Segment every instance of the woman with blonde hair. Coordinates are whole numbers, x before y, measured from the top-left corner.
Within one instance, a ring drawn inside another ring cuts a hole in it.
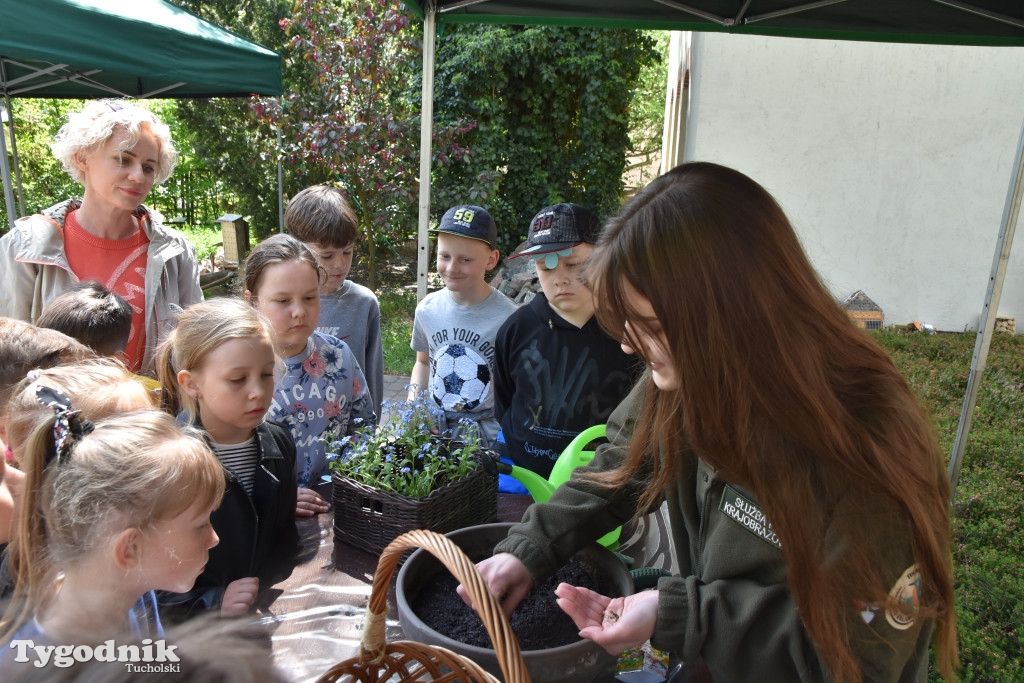
[[[81,199],[69,198],[32,216],[21,218],[0,241],[0,315],[35,323],[48,302],[79,281],[95,279],[125,299],[134,310],[131,331],[125,352],[129,370],[154,375],[156,346],[173,327],[177,312],[202,299],[195,251],[182,234],[163,225],[161,216],[143,204],[152,187],[170,176],[178,157],[167,126],[149,111],[125,100],[105,99],[88,102],[82,110],[71,114],[57,135],[51,149],[69,175],[85,189]]]
[[[653,181],[607,224],[586,271],[602,325],[648,364],[648,372],[608,422],[609,444],[600,447],[592,464],[559,489],[547,504],[535,505],[479,568],[509,612],[534,581],[551,573],[585,543],[667,500],[679,575],[660,579],[657,589],[614,600],[564,583],[558,588],[559,603],[587,637],[616,653],[645,642],[672,653],[690,673],[710,674],[715,681],[914,681],[927,679],[929,645],[934,639],[937,669],[948,678],[957,665],[949,521],[950,490],[930,419],[883,350],[847,319],[813,269],[783,211],[767,191],[738,171],[707,163],[689,163]]]

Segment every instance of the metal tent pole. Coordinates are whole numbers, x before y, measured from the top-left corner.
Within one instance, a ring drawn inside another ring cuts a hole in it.
[[[11,149],[11,157],[13,165],[13,175],[17,190],[17,194],[18,216],[25,215],[25,207],[17,146],[14,115],[9,91],[5,95],[5,104],[8,115],[8,127],[10,135]]]
[[[949,476],[954,495],[960,472],[963,456],[984,369],[986,364],[1014,234],[1024,191],[1024,125],[1022,127],[1010,183],[1008,190],[982,312],[965,396],[955,441],[949,464]]]
[[[14,227],[14,222],[18,215],[12,187],[11,170],[8,158],[8,154],[6,140],[6,130],[8,127],[8,123],[4,123],[3,119],[13,115],[5,109],[7,108],[0,107],[0,175],[2,179],[7,215],[10,229]]]
[[[279,233],[285,232],[284,217],[283,192],[283,169],[282,162],[283,140],[279,119],[277,130],[277,175],[278,210],[279,224]]]
[[[433,95],[436,31],[436,4],[431,0],[424,3],[422,98],[420,154],[420,167],[417,266],[417,301],[423,300],[427,293],[427,279],[429,264],[429,234],[430,190],[432,147]]]

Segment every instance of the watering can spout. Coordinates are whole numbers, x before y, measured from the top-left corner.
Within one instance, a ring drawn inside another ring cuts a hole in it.
[[[510,473],[513,477],[525,486],[535,501],[536,502],[546,502],[552,495],[556,487],[549,480],[534,472],[528,469],[512,465]]]
[[[494,476],[501,474],[510,475],[524,485],[536,502],[545,502],[550,498],[556,487],[549,480],[530,470],[503,462],[499,458],[498,454],[489,450],[485,450],[481,453],[484,469]]]
[[[566,448],[554,464],[550,477],[546,478],[531,470],[500,461],[498,453],[484,449],[482,458],[485,469],[495,477],[499,474],[510,475],[524,485],[535,502],[542,503],[549,500],[559,485],[569,480],[573,469],[587,464],[594,456],[594,452],[583,449],[595,440],[606,436],[606,426],[602,424],[590,427],[579,434]],[[621,528],[616,528],[598,539],[598,543],[613,549],[617,546]]]

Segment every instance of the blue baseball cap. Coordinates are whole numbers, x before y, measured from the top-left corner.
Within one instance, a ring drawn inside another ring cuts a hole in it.
[[[481,207],[474,205],[459,205],[448,209],[442,217],[440,223],[433,231],[442,232],[478,240],[487,243],[491,249],[497,249],[497,230],[495,222],[489,213]]]

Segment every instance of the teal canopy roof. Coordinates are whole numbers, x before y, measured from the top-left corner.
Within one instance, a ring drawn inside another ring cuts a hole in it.
[[[406,4],[422,17],[424,8],[429,2],[436,8],[438,21],[444,23],[554,24],[718,32],[871,41],[979,45],[1024,45],[1024,4],[1018,0],[585,0],[406,0]]]
[[[162,0],[0,0],[0,92],[15,97],[183,97],[277,95],[282,92],[281,56]]]

